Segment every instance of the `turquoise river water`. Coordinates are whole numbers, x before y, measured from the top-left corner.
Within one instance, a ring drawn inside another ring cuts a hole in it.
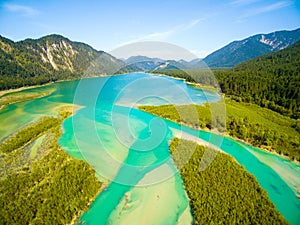
[[[60,146],[72,156],[86,161],[95,168],[98,178],[106,183],[107,187],[98,195],[88,211],[84,212],[81,218],[82,224],[192,224],[192,219],[187,196],[183,187],[181,177],[176,171],[168,151],[169,141],[178,133],[202,140],[216,146],[236,159],[249,172],[254,175],[260,184],[268,193],[270,198],[276,207],[291,224],[300,224],[300,201],[296,198],[297,187],[300,187],[300,169],[299,165],[273,154],[268,153],[247,145],[231,138],[192,129],[138,110],[136,106],[140,105],[181,104],[200,104],[219,100],[220,96],[215,92],[199,90],[187,84],[183,81],[161,76],[155,76],[143,73],[130,74],[108,77],[86,79],[56,83],[42,87],[26,90],[22,92],[49,92],[47,96],[32,100],[8,105],[0,111],[0,140],[13,133],[25,125],[45,115],[55,115],[58,108],[66,104],[75,105],[77,109],[73,116],[64,121],[63,128],[63,134],[59,141]]]

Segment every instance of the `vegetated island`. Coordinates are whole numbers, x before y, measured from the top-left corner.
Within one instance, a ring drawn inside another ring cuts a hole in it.
[[[203,171],[199,171],[199,164],[205,150],[205,146],[195,145],[192,141],[174,138],[170,145],[170,151],[176,166],[181,167],[180,171],[187,194],[190,200],[190,204],[194,220],[194,224],[281,224],[288,224],[276,209],[272,202],[270,201],[266,192],[259,185],[253,175],[251,175],[230,156],[226,154],[219,152],[212,163]],[[187,155],[193,153],[187,163],[181,161]],[[212,148],[211,151],[217,151]]]
[[[51,90],[49,90],[49,91],[41,93],[21,93],[17,91],[15,92],[11,91],[7,93],[2,95],[2,97],[0,94],[0,110],[4,108],[7,105],[23,101],[30,100],[38,98],[41,98],[50,94],[51,92]]]
[[[96,179],[94,169],[84,161],[75,159],[70,156],[60,148],[57,142],[61,134],[61,127],[62,121],[71,115],[71,108],[62,108],[57,117],[43,117],[37,121],[26,126],[16,133],[1,142],[0,147],[1,160],[0,161],[0,190],[1,194],[0,205],[0,220],[2,224],[70,224],[77,220],[81,213],[88,209],[90,203],[101,190],[101,183]]]
[[[274,152],[287,157],[291,160],[300,161],[300,146],[299,121],[279,114],[266,108],[262,108],[254,104],[238,102],[226,98],[226,116],[223,111],[212,117],[211,112],[211,107],[218,108],[218,104],[222,104],[219,102],[211,103],[207,103],[203,106],[197,105],[184,105],[178,106],[172,105],[150,106],[141,106],[138,108],[158,116],[198,129],[207,129],[211,131],[219,131],[224,132],[226,127],[226,134],[244,141],[262,149],[272,152]],[[226,124],[221,124],[225,122],[226,120]]]

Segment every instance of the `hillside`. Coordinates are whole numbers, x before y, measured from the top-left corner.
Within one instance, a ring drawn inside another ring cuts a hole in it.
[[[161,70],[151,71],[154,73],[159,73],[174,77],[182,78],[189,82],[193,82],[197,81],[198,84],[207,85],[214,87],[220,85],[221,91],[231,98],[237,101],[249,102],[254,103],[262,107],[268,108],[279,113],[296,119],[300,119],[300,41],[293,45],[280,51],[264,55],[250,61],[238,65],[232,69],[224,69],[212,70],[215,77],[211,75],[211,71],[200,69],[189,69],[181,70],[177,69],[171,70]]]
[[[244,63],[238,65],[231,70],[218,70],[214,72],[220,83],[221,88],[224,93],[228,95],[234,96],[235,99],[240,101],[253,102],[263,107],[266,107],[294,118],[300,118],[300,41],[283,50],[265,55]]]
[[[177,60],[166,60],[158,58],[152,58],[145,56],[132,56],[125,60],[123,60],[126,65],[126,68],[130,71],[151,71],[166,70],[183,69],[190,68],[189,64],[190,63],[183,60],[175,61]]]
[[[28,85],[41,84],[62,79],[86,76],[94,76],[106,74],[112,74],[117,71],[122,64],[123,63],[110,55],[102,51],[98,51],[83,43],[77,42],[73,42],[63,36],[57,35],[49,35],[36,40],[32,39],[28,39],[18,42],[14,42],[4,37],[0,36],[0,90],[3,89],[15,88]]]
[[[204,62],[208,64],[209,67],[214,68],[229,68],[233,67],[238,64],[255,58],[265,54],[278,51],[283,49],[291,45],[300,40],[300,28],[292,31],[279,31],[267,34],[258,34],[239,41],[235,41],[216,51],[212,53],[203,59]]]
[[[157,58],[152,58],[144,56],[132,56],[125,60],[124,61],[127,66],[135,67],[135,70],[145,71],[152,70],[158,66],[162,63],[166,61],[165,60]]]

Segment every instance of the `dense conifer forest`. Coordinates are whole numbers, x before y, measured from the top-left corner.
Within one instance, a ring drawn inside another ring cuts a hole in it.
[[[300,125],[299,121],[279,114],[268,109],[262,108],[255,104],[239,102],[228,99],[226,101],[226,114],[223,112],[212,116],[210,106],[217,107],[218,102],[216,103],[205,104],[204,106],[194,105],[188,105],[176,106],[172,105],[152,106],[140,106],[139,108],[150,113],[169,119],[176,122],[184,124],[197,129],[215,129],[221,132],[225,131],[232,136],[243,140],[255,146],[259,147],[285,155],[291,159],[300,160]],[[225,122],[227,124],[221,124]]]
[[[70,156],[60,148],[57,142],[61,134],[61,122],[71,114],[67,111],[62,111],[59,117],[43,117],[38,121],[25,127],[18,132],[1,143],[0,148],[1,159],[0,164],[0,171],[1,175],[0,184],[0,190],[1,194],[0,203],[0,224],[68,224],[79,216],[82,211],[88,209],[89,204],[100,190],[101,184],[95,177],[95,170],[84,161],[75,159]]]
[[[212,87],[216,87],[220,86],[222,92],[233,99],[238,101],[254,103],[262,107],[268,108],[279,113],[296,119],[300,119],[300,42],[298,42],[293,45],[280,51],[264,55],[252,60],[240,64],[231,69],[222,69],[209,71],[200,69],[196,70],[160,70],[154,71],[152,73],[163,74],[184,79],[190,82],[196,82],[203,85],[208,85]]]
[[[219,152],[217,154],[211,165],[203,171],[199,170],[200,161],[205,150],[205,147],[197,145],[195,149],[195,143],[185,140],[174,138],[170,145],[170,151],[176,165],[184,165],[179,171],[182,177],[184,185],[188,195],[194,219],[194,224],[271,224],[288,224],[276,209],[272,202],[269,199],[267,193],[259,185],[255,178],[251,175],[231,157],[229,155]],[[185,155],[189,155],[192,151],[193,154],[187,163],[181,162]],[[212,149],[210,151],[217,151]]]

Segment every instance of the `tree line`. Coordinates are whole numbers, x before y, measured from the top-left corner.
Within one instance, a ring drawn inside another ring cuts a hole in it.
[[[74,159],[61,149],[57,142],[61,134],[61,124],[64,119],[70,115],[70,112],[62,112],[59,117],[44,117],[34,124],[28,126],[6,140],[1,150],[1,169],[0,190],[1,194],[0,203],[0,224],[68,224],[79,216],[81,212],[88,209],[91,202],[100,189],[101,183],[95,178],[95,172],[92,167],[82,160]],[[39,152],[33,160],[28,156],[33,143],[42,132],[45,136],[39,148]],[[5,171],[9,166],[10,170]],[[8,171],[8,175],[4,172]]]
[[[220,103],[207,103],[203,106],[197,105],[186,105],[178,106],[172,105],[150,106],[140,106],[139,109],[188,126],[197,129],[217,129],[221,132],[225,131],[230,135],[243,140],[255,146],[267,149],[287,156],[291,159],[294,159],[300,161],[300,137],[299,130],[300,126],[299,121],[279,114],[270,110],[259,107],[254,104],[237,102],[227,99],[226,102],[226,113],[216,113],[216,115],[212,116],[210,107]]]
[[[300,42],[298,42],[293,45],[280,51],[264,55],[252,60],[240,64],[231,69],[214,69],[210,71],[206,69],[190,70],[165,70],[151,71],[154,73],[160,73],[174,77],[182,78],[190,82],[194,82],[215,87],[219,85],[223,93],[237,101],[241,101],[250,103],[254,103],[262,107],[268,108],[272,110],[293,118],[300,119]]]
[[[205,147],[197,145],[195,150],[187,163],[181,161],[186,155],[190,154],[190,150],[195,148],[195,143],[185,140],[174,138],[170,145],[170,151],[176,165],[184,165],[179,171],[182,177],[185,188],[190,201],[190,205],[194,220],[194,224],[285,224],[289,224],[278,211],[268,197],[267,192],[262,189],[256,179],[251,175],[230,156],[220,152],[218,152],[215,158],[208,168],[203,171],[199,171],[199,167],[200,161],[205,151]],[[210,151],[216,151],[211,148]]]

